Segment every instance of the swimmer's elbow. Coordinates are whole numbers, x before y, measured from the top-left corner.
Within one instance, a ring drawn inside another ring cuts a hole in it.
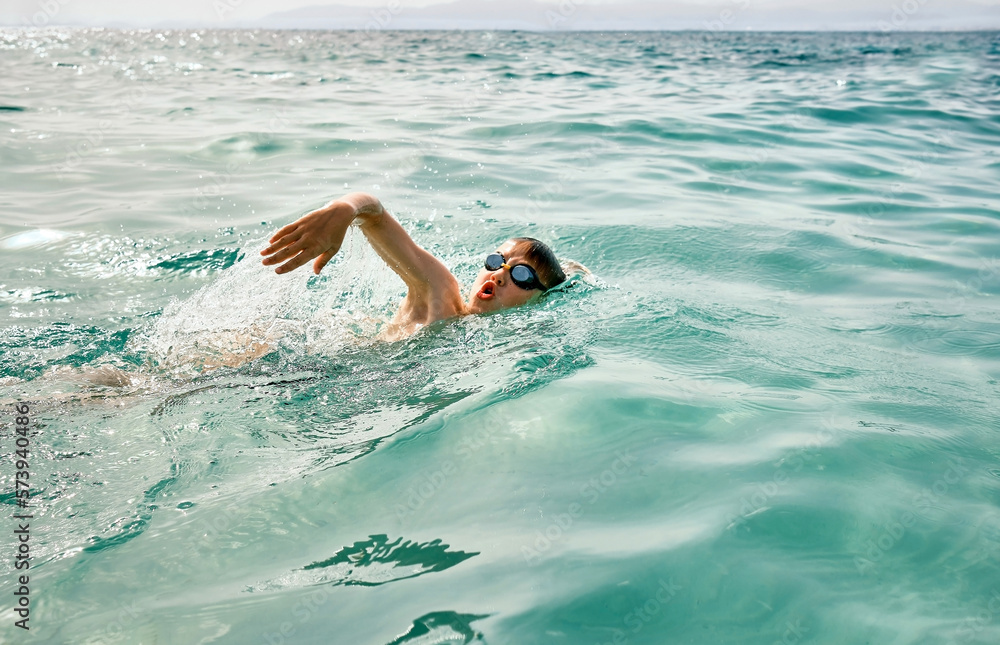
[[[351,206],[354,210],[355,218],[361,218],[362,223],[368,221],[380,219],[385,212],[385,210],[379,199],[373,195],[363,192],[352,192],[332,201],[331,205],[338,202],[345,203]]]

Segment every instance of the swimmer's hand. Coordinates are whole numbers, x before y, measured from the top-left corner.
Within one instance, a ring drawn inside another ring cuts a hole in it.
[[[268,265],[283,263],[274,270],[280,274],[294,270],[315,258],[313,265],[314,274],[318,274],[340,249],[348,229],[361,210],[354,200],[341,198],[307,214],[296,221],[278,230],[269,241],[270,245],[261,251],[261,255],[266,256],[261,263]],[[378,209],[383,208],[378,203]]]

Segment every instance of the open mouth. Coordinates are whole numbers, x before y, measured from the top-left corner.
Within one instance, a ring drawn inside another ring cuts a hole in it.
[[[493,298],[494,296],[496,285],[492,280],[487,280],[481,287],[478,293],[477,292],[477,297],[481,299],[486,300]]]

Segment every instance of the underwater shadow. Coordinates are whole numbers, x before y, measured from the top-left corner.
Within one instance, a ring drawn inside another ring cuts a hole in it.
[[[415,620],[409,631],[393,640],[386,645],[403,645],[407,643],[460,643],[464,645],[472,643],[485,643],[482,633],[478,633],[472,628],[471,623],[489,616],[487,615],[461,614],[451,611],[441,611],[428,613]]]
[[[244,589],[249,592],[270,591],[298,587],[326,584],[334,586],[377,586],[446,570],[480,553],[478,552],[448,551],[449,546],[438,539],[423,543],[414,542],[400,538],[390,541],[386,534],[378,534],[343,548],[328,559],[312,563],[278,578]]]

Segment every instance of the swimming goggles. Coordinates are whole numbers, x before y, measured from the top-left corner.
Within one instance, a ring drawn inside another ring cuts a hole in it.
[[[491,271],[495,271],[503,267],[509,270],[512,282],[517,286],[525,290],[538,289],[544,292],[546,289],[541,283],[534,269],[528,265],[524,264],[520,264],[512,266],[508,265],[503,257],[500,253],[492,253],[486,257],[484,265],[487,270]]]

